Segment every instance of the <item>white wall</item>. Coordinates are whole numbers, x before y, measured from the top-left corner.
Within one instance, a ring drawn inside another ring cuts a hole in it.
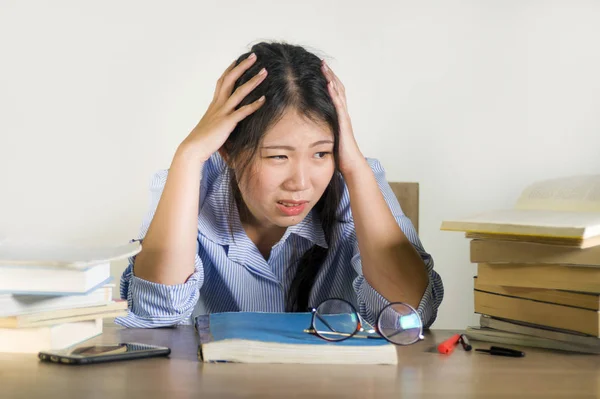
[[[152,171],[168,167],[173,151],[206,110],[220,72],[255,41],[275,39],[308,46],[327,58],[345,84],[356,135],[364,154],[381,159],[390,180],[421,182],[421,238],[427,249],[434,255],[437,269],[444,279],[446,294],[435,328],[462,328],[475,321],[472,302],[472,277],[476,268],[468,262],[468,244],[461,234],[438,231],[442,219],[491,208],[511,206],[523,187],[534,180],[578,173],[598,172],[600,165],[600,3],[592,1],[338,1],[204,1],[153,2],[145,1],[0,1],[0,8],[0,234],[8,237],[105,243],[124,242],[136,234],[148,200],[147,184]],[[116,278],[125,265],[117,264],[113,272]]]

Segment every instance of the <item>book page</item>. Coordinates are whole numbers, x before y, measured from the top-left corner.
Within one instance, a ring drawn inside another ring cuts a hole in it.
[[[515,206],[516,209],[528,209],[561,211],[584,212],[600,212],[600,175],[582,175],[569,177],[553,179],[535,183],[527,187],[522,193]]]
[[[504,209],[480,213],[454,220],[444,220],[440,230],[503,234],[507,234],[558,237],[569,238],[589,238],[600,234],[600,213],[592,212],[577,212],[538,210],[515,209]]]

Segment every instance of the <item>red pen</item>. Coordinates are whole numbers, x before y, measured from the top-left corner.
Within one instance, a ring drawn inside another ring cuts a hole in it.
[[[450,354],[454,349],[458,343],[460,339],[461,335],[460,334],[456,334],[451,337],[440,344],[438,346],[438,352],[444,354]]]

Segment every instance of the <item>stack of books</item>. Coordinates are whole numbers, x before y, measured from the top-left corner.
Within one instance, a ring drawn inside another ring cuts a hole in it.
[[[477,264],[477,275],[474,280],[474,311],[481,315],[479,326],[467,327],[467,335],[474,340],[600,354],[600,174],[549,180],[531,185],[523,192],[514,209],[493,211],[465,218],[443,221],[441,229],[451,231],[464,231],[470,242],[470,261]]]
[[[29,353],[36,353],[43,350],[57,350],[72,346],[102,333],[102,322],[104,318],[111,318],[126,315],[127,309],[126,301],[112,299],[114,286],[111,282],[110,265],[113,261],[133,256],[142,249],[138,241],[126,245],[112,247],[76,248],[63,245],[40,246],[0,243],[0,352]]]

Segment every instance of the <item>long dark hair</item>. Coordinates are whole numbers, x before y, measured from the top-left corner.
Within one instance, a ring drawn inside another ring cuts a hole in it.
[[[282,118],[286,111],[293,110],[317,123],[325,123],[332,131],[334,138],[333,154],[335,162],[335,172],[323,195],[314,207],[322,226],[328,246],[331,246],[334,225],[338,222],[336,212],[341,198],[341,184],[338,165],[339,125],[337,113],[327,89],[327,82],[321,71],[321,59],[300,46],[283,43],[270,43],[262,42],[252,46],[250,52],[241,55],[237,60],[237,64],[247,58],[252,51],[257,55],[257,61],[235,83],[234,90],[252,78],[264,67],[268,72],[267,78],[244,99],[238,107],[254,102],[264,94],[266,102],[260,109],[240,122],[233,131],[224,145],[224,149],[231,164],[235,165],[235,170],[231,170],[232,207],[237,206],[241,217],[247,211],[240,192],[238,183],[256,154],[265,132]],[[313,244],[298,260],[296,272],[291,284],[286,301],[286,311],[291,312],[306,311],[310,293],[316,277],[329,250]]]

